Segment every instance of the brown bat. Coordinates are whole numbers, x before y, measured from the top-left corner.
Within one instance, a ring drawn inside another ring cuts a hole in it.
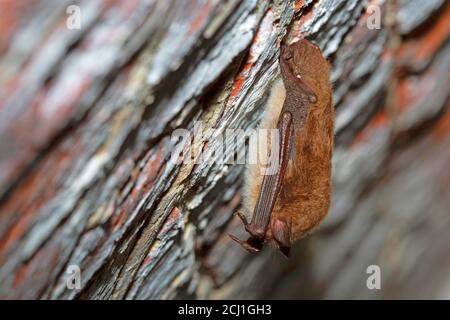
[[[328,212],[331,194],[331,160],[333,144],[333,129],[334,109],[332,103],[332,89],[329,63],[322,55],[319,47],[305,39],[289,45],[283,42],[280,49],[279,64],[283,81],[276,82],[269,98],[266,113],[259,128],[278,128],[280,136],[279,152],[275,152],[269,157],[278,157],[278,167],[274,175],[261,173],[258,165],[250,165],[247,169],[247,177],[244,192],[244,213],[237,212],[250,236],[245,242],[231,235],[232,239],[239,243],[249,252],[256,253],[262,249],[264,243],[272,243],[288,258],[292,243],[308,234],[318,225]],[[246,220],[252,214],[251,221]]]

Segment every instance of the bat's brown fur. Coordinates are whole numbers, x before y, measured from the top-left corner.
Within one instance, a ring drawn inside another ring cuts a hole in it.
[[[280,59],[284,59],[285,51],[289,49],[289,59],[285,61],[289,66],[291,71],[307,85],[317,98],[315,103],[310,103],[305,122],[299,125],[299,118],[293,117],[294,131],[296,127],[302,129],[295,131],[293,153],[283,180],[282,187],[275,204],[265,238],[266,242],[273,239],[272,230],[275,221],[286,221],[290,227],[290,239],[291,243],[303,237],[313,230],[327,214],[329,206],[331,193],[331,159],[333,144],[333,127],[334,111],[332,102],[329,64],[322,55],[319,48],[306,40],[302,40],[280,51]],[[296,101],[286,100],[286,90],[299,90],[293,82],[284,76],[284,82],[276,81],[273,87],[265,114],[259,128],[277,128],[280,113],[284,104],[291,108],[295,107]],[[255,207],[261,186],[263,175],[258,165],[249,165],[244,190],[244,214],[250,217]]]

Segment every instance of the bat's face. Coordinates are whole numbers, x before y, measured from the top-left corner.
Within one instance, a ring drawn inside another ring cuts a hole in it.
[[[313,90],[316,95],[319,94],[329,86],[330,70],[329,65],[325,58],[323,57],[319,47],[305,39],[304,39],[289,45],[283,43],[281,44],[280,53],[280,65],[282,69],[283,77],[286,78],[286,74],[290,73],[291,79],[301,79],[307,86]]]

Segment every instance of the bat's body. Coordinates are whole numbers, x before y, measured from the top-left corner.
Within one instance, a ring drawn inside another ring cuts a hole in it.
[[[332,90],[329,78],[329,64],[321,54],[319,48],[305,39],[290,45],[282,44],[280,52],[280,67],[283,81],[275,82],[264,118],[259,128],[278,128],[280,135],[280,151],[271,153],[270,157],[278,157],[279,167],[275,174],[270,175],[262,174],[258,165],[248,166],[244,198],[244,213],[238,213],[251,237],[245,242],[231,236],[250,252],[259,252],[265,242],[273,242],[287,257],[292,243],[312,231],[327,214],[331,195],[331,159],[333,144],[333,125],[334,113],[331,94]],[[251,216],[251,221],[247,222],[246,216]]]

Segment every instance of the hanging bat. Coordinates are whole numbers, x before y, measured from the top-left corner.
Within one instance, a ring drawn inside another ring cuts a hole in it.
[[[245,242],[231,235],[229,236],[251,253],[258,253],[262,248],[264,243],[270,243],[276,246],[285,256],[289,258],[290,248],[292,243],[308,234],[318,225],[328,212],[331,194],[331,160],[333,144],[333,129],[334,109],[332,103],[332,86],[330,80],[330,68],[328,62],[322,55],[319,47],[304,39],[290,45],[281,42],[279,63],[282,79],[273,86],[264,118],[259,128],[276,128],[279,132],[279,150],[270,154],[270,161],[278,160],[278,166],[275,174],[266,174],[260,171],[258,165],[247,166],[247,175],[244,191],[243,212],[237,212],[250,236]],[[246,220],[251,214],[251,221]]]

